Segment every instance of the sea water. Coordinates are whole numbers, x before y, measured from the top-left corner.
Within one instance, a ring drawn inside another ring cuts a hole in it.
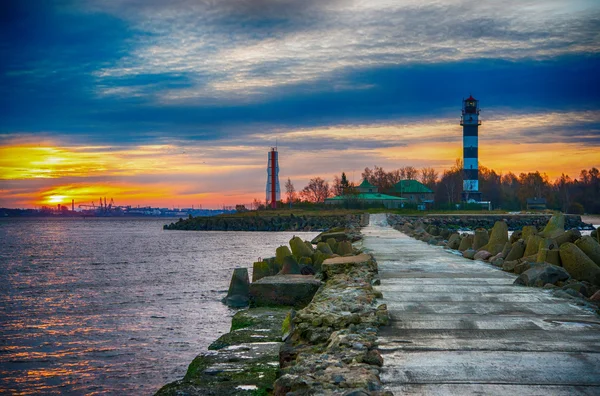
[[[173,219],[89,218],[46,218],[42,219],[0,219],[0,393],[41,394],[152,394],[164,384],[182,378],[190,361],[220,335],[228,331],[231,316],[236,312],[219,302],[226,294],[232,271],[235,267],[249,267],[260,257],[273,256],[277,247],[288,242],[295,234],[310,241],[317,233],[268,232],[164,231],[161,226]]]

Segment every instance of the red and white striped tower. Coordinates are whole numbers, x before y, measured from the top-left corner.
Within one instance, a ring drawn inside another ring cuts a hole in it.
[[[278,155],[277,148],[274,146],[268,154],[267,178],[266,191],[266,205],[271,207],[275,209],[278,201],[280,200],[280,188],[278,176],[279,172],[278,159]]]

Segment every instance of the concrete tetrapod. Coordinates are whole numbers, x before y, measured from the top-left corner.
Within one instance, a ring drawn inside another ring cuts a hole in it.
[[[489,241],[489,236],[488,231],[482,228],[477,228],[474,233],[472,249],[477,250],[486,245]]]
[[[490,252],[493,256],[499,253],[503,250],[504,246],[508,241],[508,228],[507,224],[503,221],[497,221],[494,225],[492,229],[491,235],[487,244],[480,248],[479,250],[484,250]]]
[[[600,266],[600,244],[590,236],[583,236],[575,242],[576,246],[580,248],[594,263]]]
[[[550,219],[544,229],[540,234],[544,237],[549,238],[554,238],[560,235],[564,232],[565,218],[563,213],[555,213]]]
[[[249,283],[248,268],[235,268],[231,280],[227,296],[222,300],[226,305],[236,307],[242,307],[248,305],[249,301]]]
[[[589,282],[596,285],[600,285],[600,267],[593,262],[590,258],[573,243],[567,242],[560,246],[560,254],[562,265],[569,273],[575,279]]]

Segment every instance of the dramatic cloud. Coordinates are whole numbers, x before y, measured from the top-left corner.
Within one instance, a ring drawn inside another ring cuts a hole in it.
[[[8,1],[0,6],[0,206],[53,204],[74,199],[88,203],[99,194],[146,204],[203,204],[210,206],[248,202],[263,195],[266,150],[278,143],[281,155],[282,179],[289,177],[300,187],[317,174],[328,178],[343,171],[358,178],[363,167],[377,165],[390,169],[406,165],[448,168],[461,156],[460,100],[471,93],[481,100],[482,116],[480,159],[483,165],[505,171],[545,171],[553,177],[563,172],[576,176],[580,169],[599,165],[600,120],[600,6],[596,0],[467,1],[463,0],[418,1],[172,0]]]

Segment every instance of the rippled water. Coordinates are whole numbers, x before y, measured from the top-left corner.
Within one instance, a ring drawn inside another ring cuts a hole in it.
[[[228,330],[233,311],[219,302],[226,292],[233,267],[250,266],[259,257],[273,256],[276,246],[287,243],[294,233],[164,231],[162,227],[167,219],[4,219],[0,221],[0,389],[5,393],[36,394],[151,394],[164,384],[182,377],[190,361],[218,336]],[[317,233],[295,233],[307,240]]]

